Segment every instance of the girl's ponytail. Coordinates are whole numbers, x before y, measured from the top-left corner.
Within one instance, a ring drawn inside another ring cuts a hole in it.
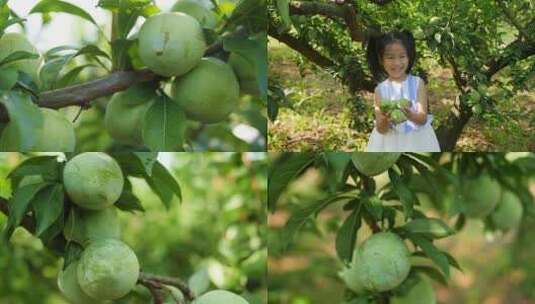
[[[366,56],[369,68],[373,75],[376,82],[378,82],[384,77],[380,61],[380,56],[378,47],[378,43],[380,39],[380,37],[374,35],[370,35],[366,43],[367,44],[366,49]]]
[[[416,60],[416,51],[415,40],[413,34],[408,30],[404,30],[400,33],[405,36],[406,40],[406,45],[405,45],[408,57],[409,57],[409,70],[412,68]]]

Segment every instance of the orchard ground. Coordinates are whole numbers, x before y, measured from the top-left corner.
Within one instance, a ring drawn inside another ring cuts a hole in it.
[[[288,98],[288,104],[281,106],[276,122],[269,122],[268,132],[269,151],[346,151],[365,150],[369,133],[351,128],[353,116],[372,115],[373,93],[363,94],[368,111],[364,113],[353,113],[351,104],[347,100],[351,97],[340,81],[335,79],[328,73],[307,62],[302,62],[293,50],[271,38],[268,45],[269,55],[269,78],[279,80]],[[483,121],[473,118],[465,128],[456,146],[455,151],[533,151],[535,147],[535,92],[526,92],[511,100],[501,101],[497,108],[499,112],[504,113],[508,119],[504,121],[493,120]],[[457,93],[450,71],[439,67],[435,62],[427,60],[424,66],[429,75],[427,87],[428,89],[430,109],[435,118],[433,124],[436,129],[440,120],[445,118]]]

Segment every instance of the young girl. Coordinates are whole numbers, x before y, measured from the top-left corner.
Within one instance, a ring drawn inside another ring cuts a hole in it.
[[[374,105],[376,118],[375,127],[370,137],[367,152],[435,152],[440,151],[438,140],[431,126],[432,116],[427,113],[427,93],[425,85],[422,79],[410,74],[416,55],[414,39],[410,32],[396,32],[388,32],[377,38],[372,38],[368,41],[367,54],[368,63],[372,72],[377,80],[384,80],[375,88]],[[381,111],[381,103],[387,101],[397,104],[401,99],[406,99],[410,101],[409,105],[405,107],[398,105],[399,109],[405,114],[406,119],[395,124],[389,114]]]

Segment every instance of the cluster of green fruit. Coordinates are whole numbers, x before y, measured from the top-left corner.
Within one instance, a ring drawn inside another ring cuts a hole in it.
[[[399,286],[408,277],[411,267],[410,256],[410,252],[407,246],[399,236],[390,232],[381,232],[373,235],[366,240],[354,251],[352,261],[350,265],[342,270],[339,274],[342,279],[349,289],[358,294],[382,292],[391,290]],[[410,301],[417,298],[417,303],[428,304],[432,304],[436,303],[434,291],[430,283],[424,277],[418,277],[418,283],[413,286],[407,293],[393,298],[391,303],[416,303]]]
[[[70,263],[58,275],[58,286],[67,299],[74,303],[103,303],[123,297],[135,287],[139,276],[140,267],[136,255],[131,248],[120,240],[120,225],[114,204],[120,197],[123,187],[124,179],[121,169],[115,160],[106,154],[95,152],[81,153],[68,161],[63,172],[64,187],[69,199],[74,203],[69,213],[63,232],[65,238],[70,242],[75,242],[82,246],[83,250],[79,259]]]
[[[144,65],[157,74],[167,77],[174,77],[171,91],[172,99],[184,112],[189,119],[205,123],[216,123],[224,120],[238,107],[240,94],[260,95],[254,63],[238,53],[231,52],[226,62],[214,57],[203,57],[207,47],[206,40],[203,33],[203,28],[215,28],[219,21],[219,16],[196,0],[179,0],[173,8],[173,12],[156,14],[150,17],[145,21],[138,34],[139,48],[139,55]],[[107,106],[105,122],[106,129],[113,138],[122,143],[137,146],[142,145],[142,124],[145,113],[157,97],[155,88],[150,89],[141,85],[114,95]],[[59,151],[72,152],[75,148],[75,136],[73,123],[57,111],[42,108],[43,122],[33,146],[27,148],[28,151]],[[0,61],[17,50],[37,54],[39,53],[23,34],[9,33],[2,36],[0,40]],[[17,126],[9,122],[4,129],[0,141],[0,148],[5,151],[20,151],[21,141]],[[9,65],[31,76],[37,85],[39,81],[38,72],[42,63],[42,58],[13,61]]]
[[[137,257],[131,248],[120,240],[120,224],[114,204],[119,198],[123,190],[124,178],[120,167],[116,161],[105,153],[95,152],[88,152],[77,155],[66,163],[63,173],[63,179],[66,192],[70,200],[74,203],[67,218],[63,232],[65,238],[70,242],[75,242],[82,246],[83,250],[79,259],[72,262],[58,274],[58,284],[59,288],[66,298],[73,303],[80,304],[104,303],[121,298],[130,292],[135,286],[139,277],[140,267]],[[200,296],[192,303],[197,304],[213,304],[217,303],[240,304],[249,304],[240,296],[224,290],[214,290]],[[20,186],[32,183],[43,182],[41,177],[30,176],[21,181]]]
[[[523,207],[521,202],[517,195],[501,187],[499,183],[487,174],[484,173],[474,178],[468,178],[463,182],[460,197],[462,201],[461,210],[468,218],[477,218],[481,219],[488,218],[495,228],[505,231],[518,227],[523,217]]]
[[[410,101],[404,98],[399,100],[392,100],[382,99],[381,101],[380,108],[381,112],[388,115],[393,124],[398,124],[407,120],[406,114],[401,110],[410,107]]]
[[[487,174],[484,173],[476,177],[464,178],[460,189],[452,190],[447,199],[451,200],[457,197],[460,201],[459,206],[463,214],[469,218],[477,218],[481,219],[488,218],[495,228],[501,230],[508,230],[517,227],[521,222],[523,215],[523,207],[521,202],[517,195],[501,187],[499,183]],[[400,153],[367,153],[357,152],[352,155],[352,161],[358,171],[368,176],[375,176],[387,170],[395,164],[401,155]],[[412,186],[419,183],[420,175],[414,175],[411,180]],[[415,188],[423,191],[427,191],[424,186],[416,186]]]

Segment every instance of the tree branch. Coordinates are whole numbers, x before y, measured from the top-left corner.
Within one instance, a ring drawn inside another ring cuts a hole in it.
[[[56,109],[73,105],[84,105],[95,99],[113,94],[117,92],[122,91],[136,84],[156,79],[159,76],[147,69],[135,71],[120,71],[114,72],[104,77],[85,83],[50,91],[46,91],[40,94],[37,103],[40,107],[43,107]]]
[[[148,273],[140,272],[139,275],[138,283],[145,286],[150,290],[153,295],[155,304],[163,303],[163,298],[161,302],[157,302],[157,298],[153,294],[161,294],[161,290],[163,287],[163,285],[169,285],[177,287],[182,293],[187,301],[190,302],[194,300],[195,296],[193,292],[185,282],[178,278],[161,276]]]
[[[336,64],[328,58],[324,56],[317,51],[304,40],[295,37],[287,33],[278,33],[274,26],[268,26],[268,34],[272,37],[287,45],[289,47],[298,52],[312,62],[319,66],[319,67],[326,68],[334,67]]]
[[[54,90],[47,91],[40,93],[36,104],[41,107],[56,109],[74,105],[83,106],[87,106],[91,101],[101,97],[105,97],[124,90],[139,83],[158,79],[158,75],[148,69],[140,69],[142,70],[115,71],[101,78],[84,83]],[[223,47],[222,39],[219,40],[207,47],[204,56],[209,56],[221,50]],[[239,36],[245,33],[245,28],[238,28],[235,32],[225,35],[225,37],[230,36]],[[0,111],[0,121],[8,121],[8,115],[3,107]]]
[[[524,41],[518,39],[511,43],[503,50],[502,54],[491,60],[487,65],[489,67],[485,74],[489,79],[495,74],[502,69],[513,63],[527,58],[531,56],[535,55],[535,42],[528,43]]]
[[[365,37],[362,23],[358,16],[354,7],[351,3],[336,4],[302,1],[290,1],[290,13],[293,15],[320,15],[334,20],[343,19],[347,26],[352,40],[355,41],[363,41]]]

